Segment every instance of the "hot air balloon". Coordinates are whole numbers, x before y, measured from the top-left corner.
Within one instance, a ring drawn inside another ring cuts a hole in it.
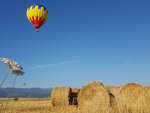
[[[47,9],[42,5],[37,4],[33,5],[28,8],[27,9],[27,14],[26,12],[27,17],[29,20],[34,26],[37,30],[37,32],[39,32],[39,28],[47,21],[48,17],[48,13]]]

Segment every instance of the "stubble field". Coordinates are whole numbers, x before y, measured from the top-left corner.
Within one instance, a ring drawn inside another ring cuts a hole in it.
[[[78,113],[78,108],[77,110],[76,106],[71,106],[60,108],[62,107],[55,107],[55,108],[51,106],[50,99],[51,98],[20,98],[17,100],[15,100],[12,98],[8,100],[7,98],[1,98],[0,101],[0,113]]]
[[[81,88],[80,90],[76,89],[73,89],[69,87],[55,87],[52,92],[51,97],[52,98],[17,98],[0,98],[0,113],[150,113],[150,86],[148,86],[144,87],[138,84],[133,83],[129,83],[121,86],[116,87],[114,86],[104,86],[100,81],[96,82],[95,81],[90,83],[89,83]]]

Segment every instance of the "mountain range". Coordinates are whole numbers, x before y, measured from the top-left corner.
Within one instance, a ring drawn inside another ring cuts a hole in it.
[[[12,88],[0,88],[0,98],[8,98],[11,92],[11,98],[39,98],[50,97],[51,95],[51,91],[52,93],[53,88],[13,88],[13,91]]]

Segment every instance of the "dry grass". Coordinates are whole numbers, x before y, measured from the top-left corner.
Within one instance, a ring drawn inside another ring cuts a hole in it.
[[[0,98],[0,113],[150,113],[150,98],[148,97],[149,91],[150,86],[144,87],[134,83],[126,84],[122,86],[116,90],[116,87],[112,86],[105,86],[105,88],[101,82],[93,82],[91,83],[90,83],[85,86],[83,86],[79,93],[79,97],[78,100],[79,104],[78,106],[72,105],[61,105],[64,104],[64,100],[60,100],[58,101],[61,106],[57,106],[53,107],[51,103],[52,102],[50,98],[19,98],[17,101],[12,98],[8,101],[8,104],[6,108],[6,104],[8,99],[6,98]],[[65,96],[65,93],[60,93],[59,91],[63,92],[68,90],[64,88],[54,93],[58,93],[58,98],[61,99],[60,96]],[[115,104],[111,105],[111,97],[110,93],[114,94],[115,96],[114,98],[116,102]],[[74,93],[78,91],[77,89],[73,89],[71,93],[75,92]],[[69,90],[70,92],[70,87]]]
[[[5,110],[6,100],[8,99],[0,99],[0,113],[78,113],[78,108],[77,110],[76,106],[69,106],[61,108],[59,107],[52,107],[51,105],[50,98],[39,98],[41,99],[35,98],[37,99],[33,98],[34,99],[30,98],[26,98],[22,99],[18,98],[20,99],[16,101],[12,99],[10,100],[9,101],[6,109]]]

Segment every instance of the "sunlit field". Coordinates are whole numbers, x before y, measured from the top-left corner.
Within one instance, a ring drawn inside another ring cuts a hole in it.
[[[0,101],[0,113],[150,113],[150,86],[144,87],[138,84],[132,83],[126,84],[118,87],[112,86],[103,86],[103,83],[99,82],[93,82],[89,83],[81,88],[80,90],[69,88],[71,87],[55,87],[52,92],[51,98],[9,98],[11,99],[5,98],[1,98]],[[77,98],[77,102],[73,99],[69,98],[76,97],[75,94],[78,94]],[[71,103],[69,102],[72,101]]]
[[[5,113],[3,112],[8,113],[72,113],[70,112],[75,113],[79,112],[77,111],[79,110],[75,107],[77,106],[69,106],[64,108],[60,108],[59,106],[59,108],[55,107],[55,108],[52,107],[50,102],[50,98],[19,98],[18,100],[14,100],[12,97],[8,102],[8,104],[7,101],[8,99],[1,98],[0,101],[0,111],[1,109],[0,113]],[[7,105],[7,108],[6,106]]]
[[[0,28],[0,113],[150,113],[150,0],[1,0],[0,13],[1,17],[0,20],[1,24]]]

